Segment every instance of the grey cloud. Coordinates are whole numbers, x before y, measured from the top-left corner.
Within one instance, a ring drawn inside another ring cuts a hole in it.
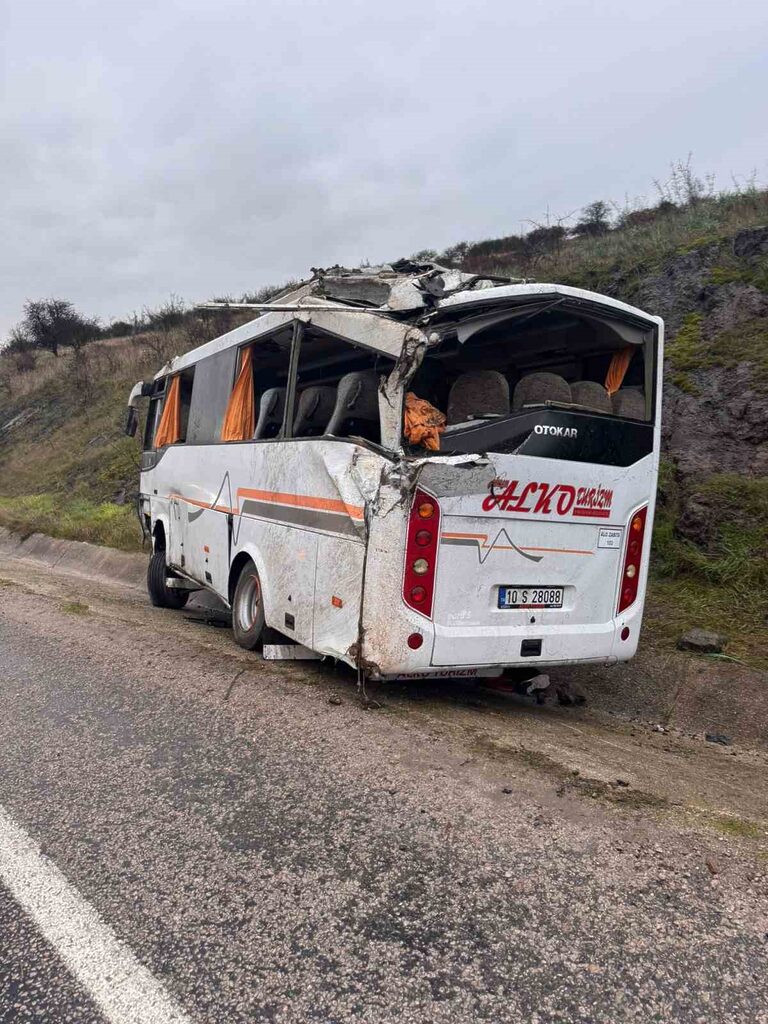
[[[17,320],[24,298],[55,294],[70,298],[88,312],[117,317],[175,292],[190,300],[301,275],[312,265],[393,258],[422,247],[519,230],[526,217],[568,213],[594,198],[652,193],[651,179],[692,149],[697,165],[727,184],[731,172],[766,174],[763,100],[768,82],[765,4],[742,0],[737,20],[731,8],[687,0],[605,4],[558,0],[528,6],[506,2],[332,2],[137,2],[127,5],[5,0],[0,25],[0,225],[0,333]]]

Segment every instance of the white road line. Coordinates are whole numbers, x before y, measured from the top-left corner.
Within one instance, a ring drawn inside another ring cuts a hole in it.
[[[191,1024],[191,1020],[123,942],[119,940],[93,907],[79,894],[62,873],[39,849],[30,836],[0,806],[0,878],[111,1024]]]

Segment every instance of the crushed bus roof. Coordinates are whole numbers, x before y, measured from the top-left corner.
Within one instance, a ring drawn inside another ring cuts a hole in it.
[[[289,327],[295,320],[397,359],[407,347],[439,341],[439,335],[429,335],[430,326],[468,315],[477,316],[487,308],[528,304],[552,296],[603,307],[603,311],[634,320],[642,331],[653,327],[659,319],[629,305],[597,293],[563,285],[468,273],[436,264],[401,260],[391,264],[357,268],[334,267],[323,269],[313,268],[311,278],[276,295],[264,303],[204,303],[197,308],[253,309],[254,319],[173,360],[156,374],[156,378],[178,371],[231,346],[239,346]]]

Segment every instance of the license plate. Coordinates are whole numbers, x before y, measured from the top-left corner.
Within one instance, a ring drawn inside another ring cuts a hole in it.
[[[522,608],[561,608],[563,604],[563,588],[519,585],[501,585],[498,591],[498,605],[499,609]]]

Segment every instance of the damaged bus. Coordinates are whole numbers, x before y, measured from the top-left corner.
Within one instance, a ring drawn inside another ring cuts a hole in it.
[[[406,261],[385,268],[322,271],[295,291],[253,309],[254,319],[176,359],[130,393],[129,432],[136,432],[139,398],[147,399],[138,514],[153,543],[147,585],[154,605],[180,608],[194,589],[209,589],[231,609],[234,638],[243,647],[337,658],[371,678],[501,674],[507,668],[622,661],[635,654],[643,614],[659,460],[663,323],[660,318],[599,294],[554,284],[512,283]]]

